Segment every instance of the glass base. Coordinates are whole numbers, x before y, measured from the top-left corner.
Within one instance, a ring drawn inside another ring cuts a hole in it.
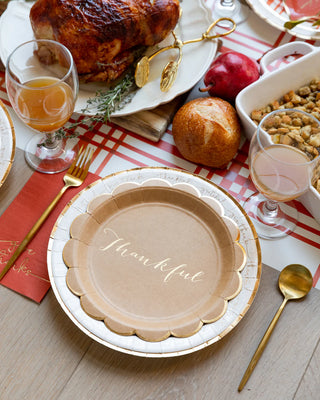
[[[25,151],[25,158],[28,164],[35,170],[39,172],[50,174],[61,172],[69,168],[75,157],[78,152],[78,144],[71,140],[62,139],[60,140],[55,140],[50,147],[45,147],[46,135],[42,134],[35,134],[27,144]]]
[[[234,0],[230,1],[226,0],[222,1],[220,0],[216,0],[213,11],[213,15],[215,19],[224,17],[231,18],[237,25],[243,22],[249,17],[250,11],[249,7],[243,4],[238,0]],[[231,27],[231,23],[227,21],[220,21],[217,25],[221,27],[229,28]]]
[[[293,202],[292,201],[285,203],[277,203],[277,209],[270,212],[266,216],[265,210],[265,206],[267,199],[261,194],[257,192],[251,196],[244,202],[243,206],[253,223],[259,237],[266,239],[278,239],[286,236],[293,232],[296,227],[298,219],[298,212]]]

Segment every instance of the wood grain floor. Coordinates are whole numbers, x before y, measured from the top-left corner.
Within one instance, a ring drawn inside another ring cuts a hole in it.
[[[318,400],[320,391],[319,371],[320,359],[319,339],[320,335],[320,321],[319,314],[320,292],[314,288],[303,301],[289,302],[284,311],[266,349],[250,379],[242,392],[237,393],[237,387],[255,349],[282,300],[282,296],[277,287],[278,271],[263,265],[261,282],[255,301],[239,325],[220,341],[196,353],[174,358],[153,359],[130,356],[110,349],[92,340],[76,327],[63,311],[51,290],[39,305],[0,285],[0,338],[0,400],[31,400],[38,399],[67,400],[75,399],[116,400],[231,400],[235,399],[262,400]],[[22,150],[17,150],[14,167],[0,192],[0,214],[4,211],[33,172],[26,167]]]

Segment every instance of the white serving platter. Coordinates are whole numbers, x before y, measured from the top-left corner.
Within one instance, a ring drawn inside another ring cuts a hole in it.
[[[152,109],[161,104],[167,103],[192,88],[203,76],[213,60],[217,49],[217,40],[206,40],[199,43],[190,44],[184,47],[182,60],[178,70],[177,78],[169,92],[161,92],[160,87],[160,79],[162,70],[169,61],[177,59],[177,51],[164,52],[152,60],[150,64],[150,75],[147,84],[142,88],[137,90],[131,101],[122,108],[114,112],[111,116],[116,117],[132,114],[143,110]],[[5,66],[9,54],[20,44],[34,38],[29,18],[29,13],[33,3],[19,0],[12,0],[0,19],[0,57]],[[182,15],[175,31],[178,37],[184,41],[201,37],[212,22],[211,12],[206,6],[204,0],[185,0],[181,3]],[[94,114],[94,109],[83,112],[87,105],[87,100],[94,97],[98,90],[107,90],[107,84],[90,83],[92,84],[81,84],[78,99],[74,111],[78,113]],[[172,43],[174,38],[170,35],[163,42],[148,50],[148,54],[154,52],[154,50]]]

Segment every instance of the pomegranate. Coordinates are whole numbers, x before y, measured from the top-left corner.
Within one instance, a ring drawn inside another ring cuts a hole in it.
[[[213,61],[204,77],[205,88],[200,88],[200,92],[209,91],[210,96],[219,97],[231,102],[234,102],[237,95],[244,88],[258,79],[260,75],[258,63],[245,55],[234,51],[230,51],[220,55]]]

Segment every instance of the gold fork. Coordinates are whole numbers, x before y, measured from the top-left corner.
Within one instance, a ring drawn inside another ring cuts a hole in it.
[[[63,178],[65,184],[41,216],[28,233],[0,273],[0,281],[3,277],[14,264],[17,259],[20,255],[25,249],[28,244],[33,238],[37,232],[54,208],[66,190],[71,187],[77,187],[81,185],[85,179],[88,173],[89,167],[90,166],[94,150],[87,147],[85,150],[82,145],[79,152],[75,158],[72,164]]]

